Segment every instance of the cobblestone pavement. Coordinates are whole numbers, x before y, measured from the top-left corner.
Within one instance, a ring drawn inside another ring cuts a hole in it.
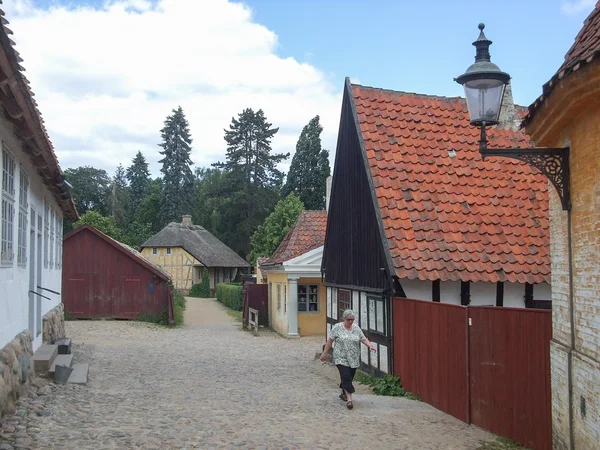
[[[256,337],[244,331],[212,300],[190,299],[189,324],[179,329],[168,329],[144,323],[116,321],[80,321],[67,323],[67,333],[73,340],[75,361],[90,363],[88,386],[56,386],[38,378],[29,398],[22,400],[15,415],[4,420],[0,432],[0,450],[25,449],[229,449],[474,449],[483,441],[493,440],[494,436],[475,427],[469,426],[421,402],[363,394],[355,396],[355,408],[349,411],[338,397],[336,383],[325,374],[321,363],[312,360],[323,339],[288,340],[264,330]]]

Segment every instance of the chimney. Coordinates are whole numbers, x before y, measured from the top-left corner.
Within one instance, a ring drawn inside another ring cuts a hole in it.
[[[328,176],[326,180],[326,194],[325,198],[326,206],[325,208],[328,212],[329,207],[331,191],[332,180],[332,176]]]
[[[192,216],[190,215],[183,215],[181,224],[185,226],[191,226],[193,225],[192,220]]]
[[[510,82],[506,85],[502,103],[500,111],[499,119],[498,128],[511,129],[516,130],[520,127],[521,119],[517,113],[514,103],[512,93],[511,84]]]

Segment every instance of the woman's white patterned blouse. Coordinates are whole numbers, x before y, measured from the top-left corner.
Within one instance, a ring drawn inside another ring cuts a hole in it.
[[[351,368],[358,368],[360,365],[360,344],[366,337],[359,326],[353,323],[351,331],[346,330],[342,322],[339,322],[332,327],[331,331],[330,338],[334,340],[333,355],[334,364],[347,366]]]

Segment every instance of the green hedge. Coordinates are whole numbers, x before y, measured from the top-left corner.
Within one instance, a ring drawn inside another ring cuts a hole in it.
[[[216,294],[217,300],[226,306],[234,310],[241,311],[242,309],[242,288],[241,284],[237,283],[218,283],[216,289]]]
[[[209,275],[209,270],[205,267],[203,271],[202,278],[201,282],[193,285],[190,291],[189,296],[195,297],[206,298],[210,298]]]

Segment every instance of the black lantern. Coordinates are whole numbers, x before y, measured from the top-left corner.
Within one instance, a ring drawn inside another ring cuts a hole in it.
[[[493,42],[488,40],[483,31],[486,25],[479,23],[480,34],[478,38],[473,44],[476,48],[475,63],[468,68],[465,73],[455,79],[459,84],[463,85],[467,102],[471,123],[475,125],[480,125],[485,122],[490,125],[497,124],[505,88],[511,77],[506,73],[501,71],[498,66],[490,61],[489,47]]]
[[[536,168],[546,175],[555,187],[561,199],[563,210],[570,210],[569,189],[569,148],[535,148],[487,149],[486,126],[498,125],[501,107],[505,88],[511,77],[506,73],[501,71],[498,66],[492,63],[490,59],[489,47],[492,43],[483,32],[485,25],[481,22],[478,27],[480,31],[479,37],[473,44],[476,48],[475,63],[468,68],[465,73],[455,78],[456,82],[464,86],[471,124],[481,127],[481,135],[479,147],[482,158],[489,156],[502,156],[521,160]]]

